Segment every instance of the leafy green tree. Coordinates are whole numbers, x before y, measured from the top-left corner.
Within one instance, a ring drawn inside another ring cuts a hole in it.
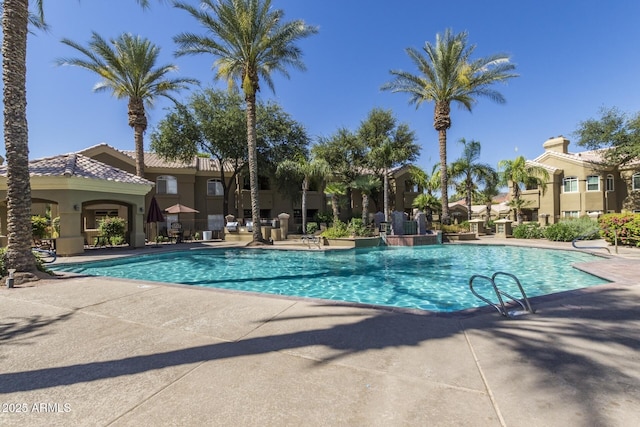
[[[258,166],[261,176],[273,176],[276,172],[279,163],[286,159],[295,160],[301,156],[308,157],[310,140],[303,125],[295,120],[276,102],[257,102],[257,124],[256,131],[258,162]]]
[[[351,184],[363,173],[364,169],[366,150],[363,141],[359,139],[355,133],[345,128],[339,128],[334,134],[328,137],[321,137],[317,143],[311,148],[314,157],[323,159],[331,165],[333,174],[332,180],[341,183],[345,186],[347,198],[351,199]],[[351,204],[348,205],[348,216],[351,217]]]
[[[447,201],[448,196],[447,149],[447,131],[451,125],[450,109],[452,103],[458,103],[470,112],[479,97],[486,97],[498,103],[505,103],[504,96],[490,86],[517,76],[510,72],[516,68],[503,53],[472,60],[471,56],[475,50],[476,45],[468,45],[466,32],[455,34],[448,28],[443,35],[437,34],[435,45],[427,42],[423,48],[423,53],[413,48],[406,48],[407,53],[421,74],[414,74],[400,70],[390,70],[395,79],[382,86],[384,90],[409,94],[411,103],[418,107],[424,102],[431,102],[435,104],[433,125],[438,134],[441,174],[441,188],[443,204],[442,220],[445,224],[450,222],[450,215]]]
[[[365,157],[365,163],[368,168],[383,178],[383,189],[385,222],[389,220],[389,175],[392,168],[415,161],[418,157],[421,147],[415,143],[416,138],[414,132],[410,130],[407,124],[398,124],[396,119],[390,110],[372,109],[368,115],[367,119],[362,122],[358,131],[358,137],[368,150]]]
[[[165,118],[161,120],[151,135],[151,149],[164,158],[189,162],[200,153],[205,153],[219,164],[219,178],[223,187],[223,215],[229,215],[229,194],[236,177],[246,165],[247,154],[246,131],[246,118],[243,99],[239,95],[209,88],[192,95],[187,105],[176,105]],[[232,172],[229,176],[225,176],[225,169]]]
[[[574,133],[578,139],[577,144],[592,149],[609,148],[603,152],[606,167],[624,167],[640,158],[640,112],[630,116],[623,113],[616,108],[603,108],[600,112],[600,119],[591,119],[581,122]]]
[[[513,160],[501,160],[498,164],[501,185],[511,186],[512,198],[509,205],[515,210],[516,214],[517,224],[520,224],[522,220],[522,211],[526,206],[526,201],[520,200],[522,189],[539,187],[544,195],[550,175],[544,167],[539,166],[528,163],[523,156],[519,156]]]
[[[193,33],[183,33],[173,38],[179,47],[177,55],[211,54],[217,58],[214,63],[216,79],[225,79],[231,88],[239,82],[246,103],[248,156],[252,212],[253,224],[259,224],[260,215],[259,198],[256,124],[256,98],[262,80],[273,90],[272,72],[278,71],[288,78],[287,66],[301,69],[305,68],[301,58],[302,52],[295,42],[316,33],[317,29],[299,20],[285,22],[283,10],[271,9],[271,0],[200,0],[200,8],[181,1],[174,2],[177,8],[184,10],[197,20],[206,31],[206,36]],[[263,242],[261,227],[253,227],[253,242]]]
[[[177,71],[177,66],[171,64],[156,66],[160,51],[159,47],[142,37],[124,33],[116,39],[106,40],[94,31],[87,47],[68,39],[63,39],[62,43],[73,48],[82,54],[83,58],[62,58],[57,61],[59,65],[72,65],[92,71],[103,79],[92,88],[96,92],[109,91],[116,99],[128,99],[128,124],[134,131],[136,159],[136,174],[144,178],[144,133],[147,128],[146,108],[152,106],[157,97],[164,97],[176,101],[171,94],[198,82],[197,80],[186,78],[167,78],[168,73]]]
[[[331,174],[331,170],[329,164],[322,159],[309,159],[301,156],[296,160],[284,160],[278,165],[276,175],[283,176],[293,177],[301,181],[302,198],[301,202],[302,212],[302,229],[305,233],[307,229],[307,211],[306,200],[307,192],[313,179],[319,179],[323,180]]]
[[[380,188],[381,182],[378,176],[371,175],[362,175],[357,177],[354,181],[351,186],[355,189],[359,190],[362,195],[362,221],[364,225],[368,225],[368,221],[369,205],[370,197],[373,193],[375,191]]]
[[[468,212],[468,220],[471,220],[472,196],[477,189],[479,184],[493,180],[497,181],[497,173],[490,165],[478,162],[480,156],[481,146],[479,142],[474,140],[467,142],[465,138],[461,138],[459,142],[464,145],[462,156],[451,164],[451,179],[455,181],[459,181],[465,195],[465,201]]]

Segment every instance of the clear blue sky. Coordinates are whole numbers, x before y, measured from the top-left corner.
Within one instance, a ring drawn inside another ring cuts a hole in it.
[[[438,162],[437,133],[432,127],[433,103],[410,107],[407,95],[379,91],[382,84],[391,79],[390,68],[416,72],[403,49],[409,46],[419,48],[449,26],[456,32],[467,30],[470,42],[477,45],[476,56],[502,52],[511,55],[521,76],[497,87],[508,100],[503,106],[481,98],[472,113],[454,106],[449,137],[449,162],[460,156],[460,137],[481,141],[482,161],[495,166],[499,160],[521,154],[532,159],[542,153],[542,143],[549,137],[560,135],[570,136],[580,121],[597,116],[601,106],[615,106],[630,113],[639,111],[640,56],[637,51],[640,40],[640,3],[636,0],[497,0],[485,1],[454,0],[447,2],[410,0],[273,0],[273,6],[284,10],[286,19],[302,19],[319,27],[319,33],[301,42],[307,72],[291,71],[291,80],[276,76],[276,94],[264,87],[260,97],[274,100],[306,127],[314,142],[318,136],[331,136],[340,126],[355,130],[373,107],[391,109],[400,122],[409,123],[423,149],[419,165],[426,168]],[[180,75],[199,79],[205,85],[213,85],[210,56],[174,58],[173,35],[183,31],[201,32],[197,23],[185,12],[174,8],[167,2],[151,1],[151,10],[142,11],[133,0],[46,0],[45,14],[52,31],[30,36],[28,50],[28,107],[30,158],[39,158],[78,150],[104,142],[121,149],[133,150],[133,132],[127,124],[127,102],[91,90],[99,78],[84,69],[55,66],[55,59],[77,53],[59,42],[63,36],[86,45],[93,29],[107,39],[125,32],[143,35],[162,47],[161,63],[177,63]],[[149,112],[149,129],[145,137],[145,149],[149,148],[149,134],[166,113],[169,102],[161,101]],[[186,100],[188,91],[179,96]],[[574,143],[569,149],[579,150]]]

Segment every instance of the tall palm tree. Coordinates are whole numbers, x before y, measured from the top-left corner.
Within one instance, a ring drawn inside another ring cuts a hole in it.
[[[373,175],[362,175],[357,177],[351,185],[355,189],[359,190],[362,195],[362,221],[366,226],[368,222],[369,205],[369,201],[370,197],[374,191],[380,187],[381,183],[379,178]]]
[[[29,17],[28,0],[4,0],[2,22],[3,40],[2,44],[3,72],[4,133],[7,165],[7,229],[8,245],[5,257],[5,267],[26,272],[36,271],[35,259],[31,253],[31,192],[28,159],[28,129],[26,113],[26,65],[27,37]],[[37,5],[40,18],[43,22],[42,2],[38,0]]]
[[[519,156],[513,160],[501,160],[498,164],[500,179],[500,183],[511,187],[512,195],[511,205],[516,212],[517,224],[520,224],[522,219],[522,209],[527,205],[520,200],[522,189],[537,187],[544,193],[546,189],[549,178],[549,173],[544,167],[528,163],[523,156]]]
[[[277,167],[276,174],[281,176],[284,175],[298,177],[302,182],[302,196],[301,200],[302,214],[302,232],[306,235],[307,215],[306,200],[307,192],[313,179],[324,179],[331,174],[331,169],[328,163],[322,159],[313,159],[309,160],[301,156],[296,160],[283,160]]]
[[[434,128],[438,133],[439,150],[441,171],[441,186],[443,206],[442,219],[443,223],[451,222],[448,204],[447,141],[447,131],[451,125],[450,111],[452,102],[458,103],[470,112],[477,101],[477,97],[486,97],[498,103],[505,103],[503,95],[490,87],[497,82],[503,82],[518,75],[510,72],[516,68],[503,53],[472,60],[471,58],[476,46],[467,44],[467,32],[455,34],[448,28],[443,35],[437,34],[435,46],[427,41],[423,48],[424,54],[413,48],[407,48],[406,52],[419,70],[419,75],[400,70],[390,70],[395,78],[381,87],[385,90],[410,94],[410,102],[418,107],[425,101],[434,103]]]
[[[225,79],[231,88],[239,81],[246,101],[248,156],[253,224],[258,224],[260,217],[258,175],[256,144],[256,97],[259,90],[261,78],[273,91],[272,73],[277,70],[289,78],[287,67],[293,67],[304,71],[305,67],[301,59],[302,53],[295,42],[317,32],[317,28],[307,25],[301,20],[283,22],[283,10],[271,10],[271,0],[202,0],[200,8],[181,1],[176,1],[175,6],[186,11],[198,21],[207,30],[207,35],[199,35],[192,33],[181,33],[173,39],[179,46],[178,55],[188,55],[208,53],[218,57],[214,63],[217,79]],[[253,243],[263,241],[260,227],[253,227]]]
[[[144,146],[143,135],[147,128],[145,105],[150,108],[158,97],[165,97],[176,102],[171,93],[186,88],[191,84],[196,84],[197,80],[186,78],[167,78],[168,74],[177,70],[177,66],[170,64],[155,67],[161,49],[145,38],[125,33],[108,42],[94,31],[90,42],[86,47],[68,39],[63,39],[62,43],[71,47],[83,54],[84,58],[62,58],[57,61],[59,65],[69,65],[81,67],[97,74],[102,78],[92,89],[97,92],[108,91],[118,99],[128,98],[128,122],[134,131],[136,159],[136,175],[144,177]]]
[[[462,138],[458,141],[464,145],[462,156],[451,164],[451,178],[453,181],[460,179],[461,186],[465,194],[465,201],[468,212],[468,220],[471,220],[472,195],[477,188],[479,184],[489,181],[497,176],[497,173],[490,165],[477,162],[480,156],[481,146],[479,142],[474,140],[467,142],[465,138]]]
[[[26,63],[28,24],[32,23],[39,27],[45,27],[43,8],[43,0],[34,0],[36,14],[29,15],[29,0],[4,0],[2,11],[2,57],[4,132],[7,166],[7,230],[8,244],[5,256],[5,267],[19,271],[30,272],[36,270],[35,259],[31,251],[31,193],[28,163],[28,129],[26,113]],[[143,7],[148,7],[148,0],[136,0]]]

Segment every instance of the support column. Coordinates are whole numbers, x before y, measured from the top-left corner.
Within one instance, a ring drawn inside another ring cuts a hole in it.
[[[133,205],[132,209],[136,210],[132,213],[133,222],[131,225],[130,240],[129,245],[134,248],[144,247],[145,245],[146,236],[144,230],[144,214],[145,210],[144,206],[139,206]]]
[[[75,255],[84,253],[84,237],[81,233],[82,228],[81,219],[81,210],[74,210],[74,206],[78,206],[77,204],[73,206],[67,206],[59,205],[60,227],[60,235],[55,241],[56,253],[61,256]]]

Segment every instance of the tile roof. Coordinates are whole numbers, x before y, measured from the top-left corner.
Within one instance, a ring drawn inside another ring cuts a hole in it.
[[[29,166],[30,176],[35,177],[74,177],[90,179],[106,180],[116,182],[146,185],[153,184],[152,182],[98,161],[78,153],[71,153],[51,157],[33,160],[29,161]],[[7,176],[7,165],[0,166],[0,176]]]

